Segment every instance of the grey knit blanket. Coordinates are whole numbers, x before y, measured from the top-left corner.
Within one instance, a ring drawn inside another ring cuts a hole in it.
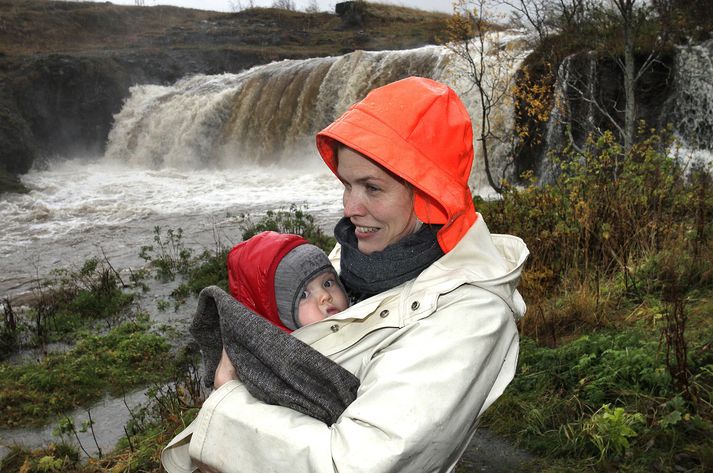
[[[251,311],[217,286],[208,286],[201,291],[198,298],[198,306],[189,330],[199,345],[203,356],[204,382],[210,388],[213,384],[215,372],[224,347],[242,382],[254,397],[266,403],[280,405],[301,412],[331,425],[338,419],[344,410],[356,397],[359,381],[354,375],[303,342],[285,332]]]

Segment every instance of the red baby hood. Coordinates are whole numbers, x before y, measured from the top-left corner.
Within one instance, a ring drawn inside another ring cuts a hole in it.
[[[282,234],[271,231],[266,231],[236,245],[229,253],[227,259],[228,279],[230,294],[248,308],[265,318],[275,325],[290,333],[280,320],[275,299],[274,279],[277,266],[285,255],[294,248],[302,244],[308,243],[304,238],[293,234]]]
[[[324,160],[333,172],[337,173],[336,142],[340,142],[366,156],[412,184],[415,190],[414,211],[421,222],[445,225],[438,233],[439,244],[445,253],[450,251],[474,223],[477,217],[468,185],[473,159],[473,137],[471,121],[467,111],[455,92],[445,85],[426,78],[410,77],[373,90],[361,101],[355,104],[339,118],[317,135],[317,147]]]

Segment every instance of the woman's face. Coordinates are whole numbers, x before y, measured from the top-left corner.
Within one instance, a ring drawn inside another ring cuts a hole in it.
[[[344,186],[343,202],[344,214],[356,227],[355,231],[359,251],[367,255],[383,249],[414,231],[417,220],[413,210],[413,191],[407,185],[361,154],[349,148],[339,146],[337,172]]]

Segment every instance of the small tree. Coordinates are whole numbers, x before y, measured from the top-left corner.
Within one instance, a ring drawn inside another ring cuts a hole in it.
[[[623,54],[617,57],[616,61],[623,73],[625,98],[625,105],[623,135],[624,149],[628,151],[633,144],[637,125],[637,113],[636,84],[653,64],[658,55],[655,49],[651,51],[641,65],[637,67],[635,54],[636,40],[643,34],[643,30],[652,18],[653,10],[644,0],[610,0],[613,7],[607,16],[611,21],[611,25],[616,32],[617,28],[623,44]]]
[[[254,0],[230,0],[229,2],[230,8],[232,12],[238,12],[249,9],[255,8]]]
[[[283,9],[287,10],[292,11],[296,10],[294,0],[273,0],[272,7],[273,8]]]
[[[502,192],[501,182],[495,179],[491,166],[489,149],[491,144],[509,142],[508,137],[496,133],[492,120],[495,111],[504,101],[508,99],[512,83],[512,69],[516,59],[507,48],[503,48],[498,45],[491,46],[497,39],[497,30],[493,27],[495,18],[488,9],[496,3],[492,0],[455,0],[454,5],[454,13],[448,21],[447,29],[448,41],[447,47],[465,63],[465,74],[478,95],[479,100],[480,122],[477,138],[481,146],[487,180],[491,187],[498,193]]]
[[[320,10],[317,0],[310,0],[310,1],[305,9],[306,14],[307,13],[318,13]]]

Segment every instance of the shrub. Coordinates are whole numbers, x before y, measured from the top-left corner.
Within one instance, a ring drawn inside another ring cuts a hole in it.
[[[335,239],[325,233],[315,222],[314,216],[308,213],[302,208],[292,204],[288,210],[268,211],[265,216],[256,222],[253,222],[250,216],[243,216],[243,221],[241,225],[243,240],[247,240],[258,233],[265,231],[275,231],[281,233],[291,233],[300,235],[326,252],[331,251],[335,244]]]
[[[507,186],[500,200],[476,203],[492,231],[498,233],[512,233],[522,237],[529,246],[531,257],[523,281],[523,292],[532,310],[542,310],[543,301],[565,289],[580,288],[591,291],[599,304],[600,289],[606,280],[617,277],[621,282],[624,302],[640,303],[646,294],[663,290],[663,280],[673,278],[689,289],[712,282],[710,242],[713,231],[713,199],[709,190],[710,175],[699,170],[688,174],[680,159],[669,156],[672,142],[670,133],[641,130],[642,139],[626,154],[610,132],[595,139],[590,137],[584,150],[566,149],[552,158],[560,171],[551,184],[538,185],[531,174],[524,179],[529,183],[524,189]],[[524,327],[529,334],[544,332],[537,327],[528,326],[526,321]],[[665,263],[667,251],[676,258],[676,265]],[[665,265],[675,274],[666,276]]]
[[[300,235],[328,253],[335,246],[335,239],[327,234],[315,223],[315,217],[293,203],[288,210],[271,210],[256,221],[249,215],[242,215],[240,223],[242,239],[246,240],[263,231],[274,231],[282,233],[292,233]],[[185,287],[178,288],[182,293],[189,292],[197,296],[203,288],[212,285],[216,285],[228,291],[228,279],[226,261],[229,250],[220,248],[214,254],[206,250],[197,258],[189,272]]]
[[[187,291],[197,296],[203,288],[212,285],[216,285],[227,291],[228,290],[226,258],[229,250],[225,249],[213,254],[205,252],[199,257],[199,261],[195,267],[191,270],[185,284]]]
[[[192,250],[184,246],[183,239],[183,231],[180,227],[175,231],[172,229],[168,229],[164,238],[160,226],[154,226],[154,245],[148,245],[142,246],[139,256],[153,266],[156,270],[156,278],[164,282],[173,281],[177,274],[185,274],[190,270],[191,266]]]
[[[639,413],[627,413],[622,407],[611,408],[610,404],[605,404],[588,418],[576,423],[563,426],[561,430],[566,439],[566,443],[571,443],[573,450],[581,450],[580,454],[588,454],[591,450],[597,454],[599,463],[603,460],[622,456],[630,447],[629,439],[638,435],[636,428],[644,427],[644,416]]]

